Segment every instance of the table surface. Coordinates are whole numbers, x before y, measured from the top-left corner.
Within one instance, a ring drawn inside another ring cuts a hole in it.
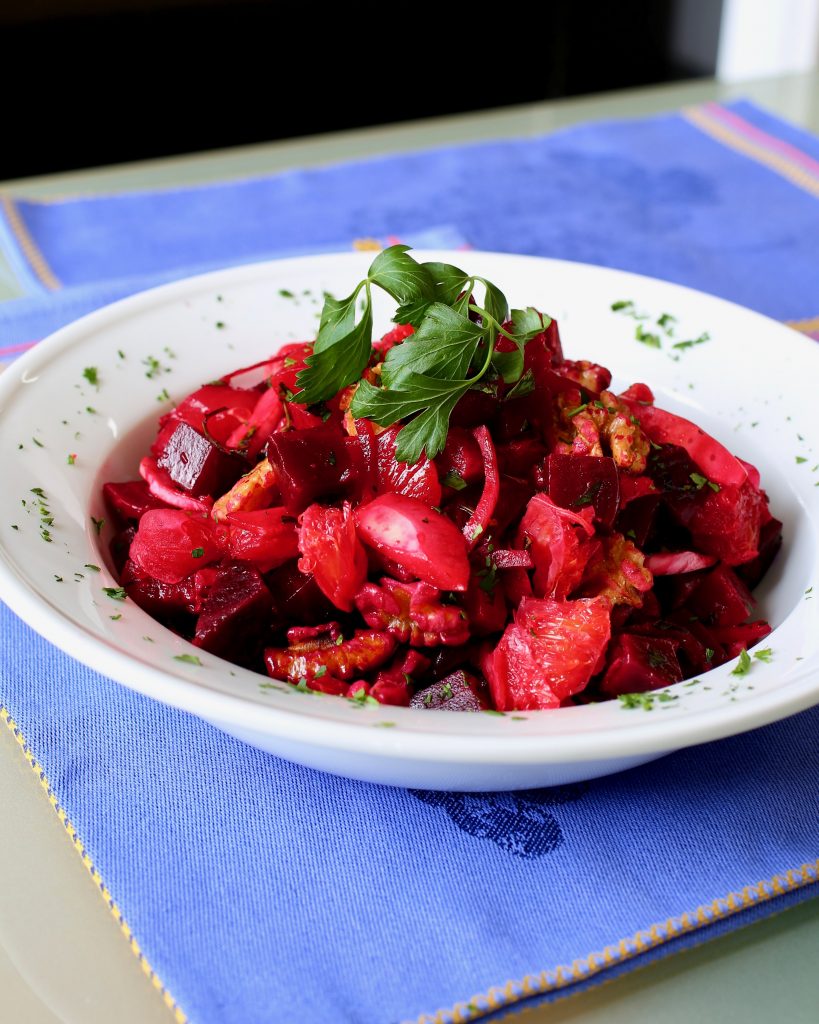
[[[4,838],[0,849],[0,1019],[28,1024],[168,1024],[172,1017],[129,948],[11,732],[0,725],[0,814]],[[541,134],[583,121],[658,113],[706,101],[748,97],[778,115],[819,133],[819,74],[804,74],[729,85],[706,80],[557,101],[172,158],[0,183],[0,191],[29,196],[59,196],[189,184],[269,173],[297,166],[316,166],[342,160],[483,139]],[[714,941],[656,963],[551,1006],[520,1013],[516,1018],[531,1024],[623,1024],[648,1019],[674,1024],[697,1020],[762,1024],[779,1018],[787,1024],[816,1024],[819,1001],[819,974],[814,966],[819,944],[819,900],[814,900]],[[0,300],[16,295],[13,277],[0,264]]]

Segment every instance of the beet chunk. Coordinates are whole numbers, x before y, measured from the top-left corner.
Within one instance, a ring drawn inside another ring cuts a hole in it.
[[[299,570],[296,561],[292,561],[266,574],[264,578],[273,596],[273,617],[277,625],[292,625],[307,626],[319,624],[337,615],[338,611],[320,589],[312,574],[305,574]]]
[[[205,437],[188,424],[180,422],[166,442],[163,450],[157,460],[158,466],[167,470],[172,480],[182,489],[198,496],[207,495],[215,498],[230,489],[246,467],[240,458],[232,456],[220,450]]]
[[[727,565],[721,564],[706,574],[686,603],[686,607],[705,622],[717,626],[736,626],[744,623],[755,604],[754,598],[742,580]]]
[[[284,507],[288,514],[298,515],[318,499],[328,500],[350,495],[361,475],[362,468],[358,444],[345,444],[345,439],[337,431],[324,426],[272,434],[268,443],[267,457],[277,474]]]
[[[600,684],[600,691],[610,698],[627,693],[642,692],[663,688],[682,680],[683,676],[676,654],[677,644],[672,640],[624,633],[617,638],[609,654],[609,666]]]
[[[605,457],[552,454],[547,459],[548,493],[554,503],[562,507],[577,510],[589,505],[594,509],[595,519],[605,527],[612,527],[619,507],[619,485],[618,472],[613,458]]]
[[[132,561],[128,560],[124,564],[121,574],[120,581],[127,594],[136,604],[153,617],[164,623],[172,622],[181,614],[194,612],[195,598],[195,584],[194,577],[190,576],[180,581],[170,583],[161,581],[149,575]]]
[[[197,624],[193,642],[196,646],[237,663],[246,664],[252,661],[260,648],[271,618],[272,597],[259,572],[247,563],[228,563],[220,567],[213,583],[205,596]]]
[[[459,712],[479,712],[490,707],[477,679],[462,670],[460,670],[418,692],[410,699],[410,706],[415,708]]]

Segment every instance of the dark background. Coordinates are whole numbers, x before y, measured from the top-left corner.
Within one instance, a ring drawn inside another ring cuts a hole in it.
[[[391,6],[384,3],[285,4],[259,0],[0,0],[0,79],[4,108],[4,143],[0,152],[0,180],[92,166],[669,81],[709,73],[713,68],[674,55],[675,14],[681,0],[622,0],[618,4],[561,0],[538,4],[504,0],[492,8],[406,0]]]

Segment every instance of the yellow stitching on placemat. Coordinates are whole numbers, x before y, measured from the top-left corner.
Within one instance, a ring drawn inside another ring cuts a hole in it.
[[[0,705],[0,717],[11,732],[46,794],[51,805],[65,829],[74,847],[80,855],[83,863],[118,924],[131,949],[154,988],[158,990],[165,1004],[173,1014],[177,1024],[187,1024],[187,1018],[148,962],[141,950],[135,937],[89,856],[73,825],[58,801],[45,773],[29,747],[23,735],[6,708]]]
[[[371,238],[360,238],[353,241],[352,246],[354,250],[363,252],[370,251],[381,251],[383,247],[381,243],[377,239]]]
[[[745,908],[767,902],[779,895],[819,882],[819,859],[750,886],[744,887],[740,893],[733,892],[659,924],[652,925],[647,933],[643,929],[604,948],[603,953],[595,952],[574,961],[571,966],[560,965],[537,975],[527,975],[520,981],[506,983],[516,988],[515,995],[500,1004],[510,1008],[530,995],[541,995],[563,989],[579,981],[584,981],[602,972],[606,967],[631,960],[642,952],[660,947],[679,935],[699,930],[701,926],[731,917]],[[468,1004],[458,1003],[455,1007],[422,1014],[409,1024],[447,1024],[464,1019],[462,1015],[464,1007],[473,1008],[466,1020],[474,1022],[499,1007],[489,996],[498,989],[491,988],[489,994],[474,995]]]
[[[766,166],[782,176],[798,187],[819,198],[819,178],[781,154],[768,150],[764,146],[745,137],[699,107],[689,107],[682,110],[681,115],[700,130],[733,149]]]
[[[3,194],[0,199],[11,229],[31,267],[43,284],[52,291],[60,288],[61,284],[52,271],[45,258],[28,231],[11,197]]]
[[[819,316],[811,318],[798,320],[791,320],[785,321],[786,325],[799,332],[810,334],[815,332],[819,332]]]

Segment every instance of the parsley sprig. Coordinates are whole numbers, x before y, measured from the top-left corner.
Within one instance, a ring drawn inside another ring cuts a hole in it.
[[[516,384],[524,373],[524,345],[550,325],[550,319],[532,308],[511,312],[511,330],[503,326],[510,317],[507,299],[495,284],[451,265],[437,262],[417,263],[405,245],[394,245],[377,255],[366,275],[349,296],[341,300],[326,296],[314,349],[296,380],[300,390],[287,398],[309,406],[330,399],[341,389],[361,380],[350,407],[354,417],[366,417],[385,427],[411,417],[398,436],[397,460],[414,464],[424,452],[430,459],[444,449],[451,414],[458,401],[485,378]],[[414,326],[414,334],[390,350],[381,368],[381,388],[361,379],[372,354],[372,287],[382,288],[399,304],[393,321]],[[501,336],[511,343],[503,346],[507,351],[497,350]],[[483,291],[482,304],[475,301],[476,287]]]

